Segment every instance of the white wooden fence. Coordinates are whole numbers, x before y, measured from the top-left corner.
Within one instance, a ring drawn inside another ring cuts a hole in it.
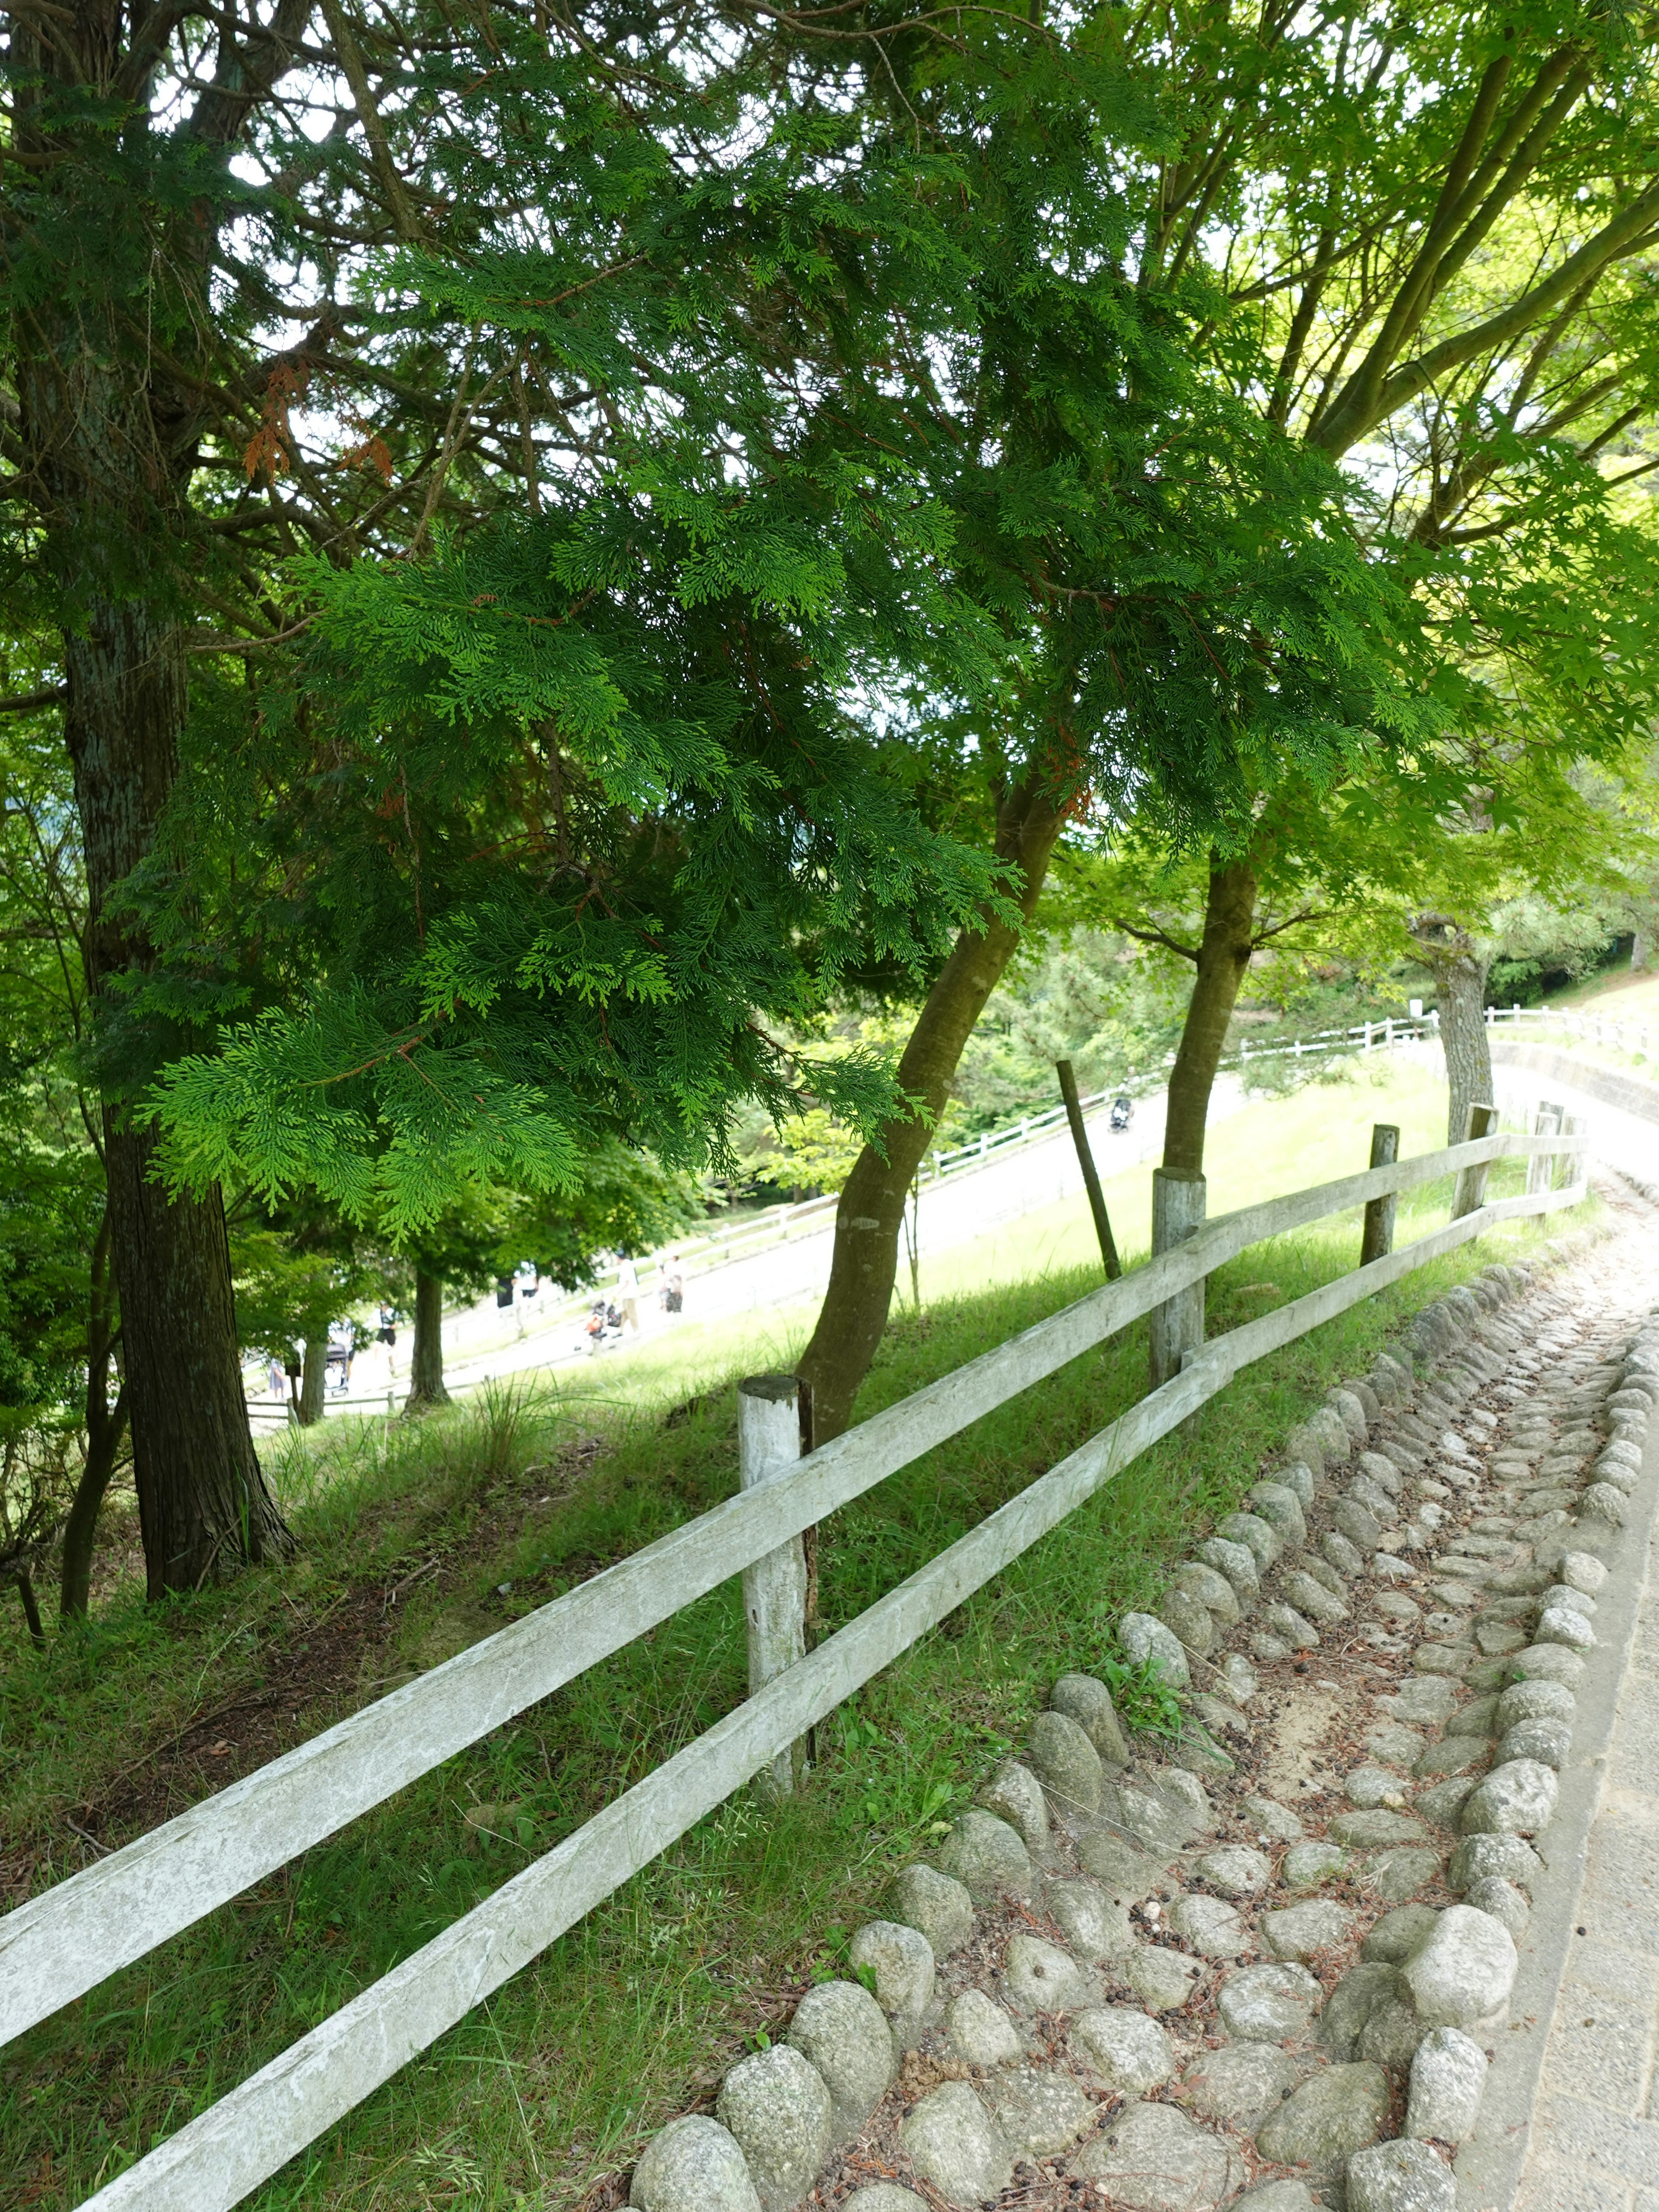
[[[1583,1135],[1498,1133],[1243,1209],[792,1464],[782,1462],[737,1496],[0,1918],[0,2042],[28,2028],[729,1578],[765,1562],[839,1507],[1194,1283],[1254,1243],[1455,1173],[1464,1212],[1437,1230],[1222,1338],[1188,1350],[1184,1369],[822,1645],[759,1685],[745,1702],[480,1905],[89,2199],[109,2212],[216,2212],[238,2203],[732,1792],[787,1757],[801,1735],[1249,1364],[1505,1218],[1577,1204],[1584,1180],[1483,1203],[1486,1164],[1505,1157],[1583,1158]]]

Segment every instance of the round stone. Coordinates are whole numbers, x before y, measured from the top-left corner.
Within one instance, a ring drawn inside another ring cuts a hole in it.
[[[1016,2157],[1035,2159],[1050,2156],[1070,2148],[1094,2124],[1097,2108],[1082,2085],[1073,2075],[1057,2069],[1027,2067],[1007,2070],[985,2086],[982,2093],[1003,2140]]]
[[[1236,2200],[1227,2212],[1322,2212],[1321,2203],[1313,2197],[1304,2183],[1291,2179],[1280,2179],[1260,2185]]]
[[[1438,1917],[1436,1908],[1419,1904],[1406,1904],[1383,1916],[1368,1934],[1362,1946],[1362,1959],[1401,1965],[1426,1942]]]
[[[1371,2145],[1350,2159],[1346,2172],[1346,2212],[1455,2212],[1457,2192],[1453,2174],[1425,2142],[1396,2140]]]
[[[1218,1898],[1194,1893],[1180,1897],[1169,1911],[1168,1925],[1202,1957],[1235,1959],[1254,1955],[1256,1946],[1237,1907]]]
[[[1295,1813],[1270,1797],[1253,1793],[1243,1799],[1241,1808],[1244,1819],[1256,1833],[1270,1840],[1290,1843],[1300,1840],[1304,1833],[1304,1825]]]
[[[1569,1688],[1575,1688],[1582,1679],[1585,1662],[1580,1654],[1559,1643],[1536,1644],[1505,1660],[1504,1667],[1510,1674],[1522,1680],[1547,1679]]]
[[[1227,1626],[1235,1625],[1241,1617],[1241,1607],[1232,1584],[1224,1574],[1207,1564],[1196,1560],[1185,1562],[1175,1573],[1175,1586],[1206,1609],[1217,1620]]]
[[[1592,1618],[1597,1608],[1596,1598],[1565,1583],[1557,1583],[1546,1589],[1540,1601],[1541,1608],[1546,1609],[1557,1605],[1564,1606],[1582,1613],[1587,1620]]]
[[[1004,2011],[982,1990],[971,1989],[956,1997],[946,2010],[946,2033],[951,2049],[969,2064],[985,2069],[1017,2062],[1024,2053],[1018,2033]]]
[[[1538,1643],[1557,1643],[1574,1651],[1586,1651],[1595,1648],[1597,1640],[1594,1628],[1587,1617],[1575,1607],[1558,1604],[1545,1607],[1537,1623],[1536,1637]]]
[[[891,2081],[895,2069],[894,2040],[885,2015],[872,1993],[860,1984],[836,1980],[816,1984],[803,1996],[794,2012],[785,2039],[818,2071],[830,2098],[832,2134],[837,2142],[860,2135]]]
[[[1160,1620],[1141,1612],[1125,1614],[1118,1626],[1118,1639],[1131,1662],[1137,1665],[1150,1664],[1151,1670],[1172,1686],[1184,1689],[1191,1681],[1185,1650],[1175,1633]]]
[[[1413,2051],[1424,2032],[1410,1998],[1401,1993],[1385,1999],[1374,2008],[1359,2031],[1354,2055],[1397,2073],[1407,2069]]]
[[[1252,1896],[1265,1888],[1272,1877],[1272,1863],[1263,1853],[1245,1845],[1221,1845],[1200,1855],[1194,1869],[1204,1881],[1229,1898]]]
[[[1373,1853],[1361,1862],[1358,1875],[1364,1887],[1384,1903],[1398,1904],[1412,1898],[1441,1875],[1443,1863],[1440,1854],[1428,1847],[1407,1847]]]
[[[1559,1682],[1540,1679],[1515,1684],[1503,1692],[1497,1704],[1494,1723],[1501,1734],[1523,1721],[1548,1718],[1571,1724],[1577,1712],[1577,1700],[1569,1688]]]
[[[1254,1553],[1244,1545],[1213,1536],[1195,1547],[1195,1559],[1220,1574],[1229,1583],[1241,1613],[1249,1610],[1260,1598],[1260,1577]]]
[[[1315,1495],[1316,1478],[1312,1467],[1304,1459],[1292,1456],[1274,1471],[1273,1479],[1292,1491],[1305,1514],[1311,1510]]]
[[[1320,1642],[1318,1632],[1310,1621],[1291,1607],[1280,1601],[1273,1601],[1265,1607],[1261,1616],[1266,1633],[1281,1639],[1291,1650],[1315,1649]]]
[[[791,2212],[811,2186],[832,2146],[831,2094],[819,2073],[797,2049],[780,2043],[742,2059],[726,2075],[717,2102],[717,2117],[739,2145],[764,2212]]]
[[[1331,1517],[1337,1533],[1345,1538],[1359,1553],[1369,1554],[1377,1552],[1382,1545],[1382,1528],[1375,1516],[1363,1505],[1350,1498],[1340,1498],[1333,1506]]]
[[[1275,2164],[1310,2166],[1322,2176],[1339,2177],[1346,2160],[1376,2140],[1387,2121],[1391,2097],[1387,2073],[1375,2063],[1333,2064],[1306,2080],[1272,2113],[1256,2136],[1261,2155]]]
[[[1330,1821],[1328,1831],[1331,1840],[1347,1849],[1377,1848],[1394,1844],[1424,1841],[1426,1832],[1421,1821],[1408,1814],[1380,1807],[1341,1812]]]
[[[900,2185],[882,2182],[861,2187],[845,2200],[842,2212],[929,2212],[922,2198]]]
[[[1165,1591],[1160,1601],[1159,1614],[1165,1626],[1171,1630],[1188,1652],[1197,1656],[1208,1651],[1215,1639],[1214,1622],[1206,1607],[1176,1586]]]
[[[1237,1512],[1224,1516],[1217,1527],[1217,1534],[1226,1540],[1244,1545],[1255,1557],[1259,1574],[1264,1573],[1278,1562],[1284,1548],[1279,1536],[1264,1518],[1254,1514]]]
[[[1547,1765],[1559,1773],[1571,1752],[1571,1730],[1564,1722],[1551,1720],[1531,1720],[1520,1723],[1507,1732],[1498,1745],[1497,1756],[1500,1764],[1525,1759]]]
[[[1591,1553],[1571,1550],[1563,1554],[1559,1563],[1557,1571],[1563,1583],[1593,1597],[1602,1588],[1607,1578],[1607,1570],[1604,1562]]]
[[[1532,1835],[1547,1826],[1554,1812],[1559,1787],[1554,1770],[1535,1760],[1521,1758],[1495,1767],[1480,1782],[1462,1808],[1461,1825],[1465,1834],[1488,1833]]]
[[[1073,1820],[1097,1813],[1100,1808],[1103,1778],[1101,1757],[1084,1728],[1061,1712],[1050,1709],[1034,1717],[1028,1741],[1028,1761],[1042,1784],[1053,1810],[1061,1817]]]
[[[1519,1836],[1504,1833],[1485,1833],[1468,1836],[1454,1852],[1448,1872],[1448,1884],[1455,1893],[1467,1893],[1479,1881],[1491,1875],[1504,1879],[1528,1893],[1543,1871],[1542,1861]]]
[[[1280,1864],[1280,1879],[1285,1887],[1292,1890],[1313,1889],[1339,1874],[1346,1864],[1346,1855],[1338,1844],[1321,1839],[1297,1844],[1287,1850]]]
[[[1583,1520],[1600,1522],[1616,1528],[1624,1526],[1627,1510],[1623,1492],[1610,1484],[1599,1482],[1588,1486],[1580,1498],[1580,1516]]]
[[[1354,1543],[1339,1531],[1334,1530],[1326,1533],[1321,1540],[1321,1555],[1349,1582],[1358,1578],[1364,1572],[1364,1554]]]
[[[919,2175],[950,2202],[973,2205],[998,2196],[1012,2179],[1013,2160],[988,2110],[967,2082],[949,2081],[929,2093],[912,2108],[900,2126],[900,2142]]]
[[[1024,2014],[1043,2014],[1072,2011],[1086,2002],[1089,1984],[1082,1969],[1068,1954],[1041,1938],[1018,1933],[1008,1941],[1000,1987],[1005,2001]]]
[[[1048,1804],[1041,1782],[1032,1769],[1018,1760],[1003,1760],[981,1795],[981,1802],[987,1809],[1015,1828],[1029,1851],[1040,1852],[1047,1848],[1049,1830]]]
[[[1203,1971],[1201,1961],[1160,1944],[1139,1948],[1120,1970],[1123,1980],[1139,1998],[1154,2012],[1169,2012],[1184,2006],[1191,1997]]]
[[[1446,1907],[1424,1945],[1401,1969],[1423,2027],[1448,2026],[1467,2027],[1498,2012],[1508,2001],[1518,1968],[1518,1954],[1509,1930],[1492,1917],[1466,1905]]]
[[[1382,2005],[1398,1997],[1402,1987],[1396,1966],[1381,1961],[1364,1961],[1347,1970],[1331,1993],[1320,2021],[1319,2038],[1334,2057],[1346,2062],[1355,2058],[1359,2037],[1373,2013]]]
[[[945,1873],[960,1881],[977,1902],[990,1904],[1005,1893],[1024,1899],[1032,1893],[1032,1871],[1029,1853],[1018,1832],[1006,1821],[986,1811],[973,1808],[960,1816],[940,1849],[939,1857]]]
[[[1432,2030],[1418,2046],[1412,2061],[1405,2136],[1443,2142],[1456,2147],[1474,2130],[1484,2089],[1489,2062],[1480,2045],[1459,2028],[1443,2027]]]
[[[895,2039],[901,2051],[914,2039],[933,1996],[936,1966],[932,1948],[919,1931],[898,1923],[878,1920],[856,1931],[848,1950],[854,1970],[868,1969],[873,1978],[876,2000],[891,2023]]]
[[[1292,1570],[1281,1577],[1279,1588],[1288,1604],[1316,1624],[1330,1625],[1348,1618],[1348,1607],[1305,1570]]]
[[[1318,1899],[1263,1914],[1261,1926],[1269,1950],[1280,1960],[1306,1960],[1322,1952],[1342,1948],[1352,1929],[1352,1915],[1342,1906],[1328,1900]]]
[[[1133,2097],[1162,2086],[1174,2075],[1177,2063],[1176,2048],[1166,2031],[1144,2012],[1124,2005],[1085,2009],[1071,2022],[1067,2048],[1108,2085]]]
[[[1252,1965],[1231,1974],[1221,1985],[1217,2008],[1221,2025],[1229,2035],[1239,2039],[1279,2043],[1304,2033],[1322,2003],[1322,1987],[1314,1976],[1298,1964]]]
[[[890,1886],[886,1896],[889,1917],[918,1929],[927,1938],[937,1959],[948,1956],[971,1938],[975,1920],[973,1903],[967,1888],[960,1882],[921,1863],[902,1869]]]
[[[1486,1875],[1470,1885],[1464,1902],[1498,1920],[1509,1931],[1518,1946],[1527,1935],[1530,1917],[1528,1901],[1523,1892],[1511,1882],[1498,1875]]]
[[[1087,1674],[1073,1673],[1059,1678],[1050,1692],[1050,1706],[1082,1727],[1104,1765],[1118,1768],[1128,1762],[1128,1747],[1106,1684]]]
[[[1131,2104],[1073,2160],[1071,2172],[1097,2185],[1122,2212],[1212,2212],[1244,2177],[1242,2166],[1222,2140],[1201,2128],[1170,2104]]]
[[[1283,1483],[1268,1481],[1256,1485],[1249,1493],[1249,1505],[1255,1515],[1267,1522],[1285,1544],[1298,1550],[1307,1543],[1307,1531],[1300,1501],[1293,1490]]]
[[[1190,2108],[1200,2118],[1252,2134],[1295,2085],[1301,2071],[1297,2060],[1271,2044],[1241,2041],[1202,2052],[1182,2074],[1182,2087]]]
[[[671,2122],[647,2144],[635,2169],[628,2202],[638,2212],[764,2212],[739,2145],[725,2126],[704,2116],[690,2116]]]
[[[1073,1956],[1089,1961],[1126,1957],[1139,1940],[1126,1907],[1112,1899],[1097,1883],[1085,1879],[1050,1881],[1045,1893],[1048,1909]]]

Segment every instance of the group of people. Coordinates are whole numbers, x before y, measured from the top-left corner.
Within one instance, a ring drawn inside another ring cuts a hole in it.
[[[631,1254],[624,1251],[617,1255],[617,1278],[614,1297],[596,1300],[584,1326],[584,1348],[593,1353],[607,1341],[618,1340],[630,1329],[637,1337],[641,1332],[640,1309],[642,1294],[637,1266]],[[657,1297],[663,1314],[676,1316],[684,1311],[684,1282],[683,1264],[678,1252],[669,1252],[659,1264]]]

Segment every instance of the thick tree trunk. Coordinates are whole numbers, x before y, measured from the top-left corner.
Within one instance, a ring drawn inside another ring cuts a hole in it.
[[[112,910],[112,894],[152,852],[157,823],[175,779],[187,700],[188,550],[194,536],[187,498],[200,438],[193,385],[159,374],[144,317],[132,313],[107,186],[89,187],[76,134],[84,93],[107,100],[125,28],[121,11],[103,1],[55,17],[49,35],[13,46],[20,79],[15,142],[62,198],[57,219],[88,245],[59,295],[35,295],[12,327],[19,478],[30,487],[41,532],[36,572],[62,632],[66,682],[65,736],[74,769],[90,915],[83,953],[103,1068],[108,1196],[138,1495],[150,1596],[191,1587],[286,1547],[289,1539],[261,1478],[244,1403],[222,1206],[217,1190],[170,1202],[151,1178],[156,1133],[112,1110],[147,1075],[152,1047],[112,986],[154,958],[143,931]],[[214,234],[201,204],[152,247],[171,282],[205,294]],[[143,159],[143,100],[124,124],[134,161]],[[100,289],[100,222],[110,257]],[[198,119],[206,130],[218,112],[201,106]]]
[[[104,1120],[108,1200],[149,1595],[196,1588],[289,1547],[289,1539],[263,1481],[246,1417],[222,1203],[218,1190],[170,1200],[153,1177],[156,1128],[106,1106]],[[177,767],[177,739],[186,711],[183,641],[176,625],[139,602],[95,605],[82,633],[66,637],[69,696],[66,713],[92,915],[84,951],[89,983],[96,989],[150,958],[148,944],[127,934],[108,909],[111,893],[147,855]],[[106,1029],[121,1020],[120,1002],[105,999]]]
[[[112,1224],[107,1204],[94,1241],[90,1267],[85,1420],[87,1443],[85,1462],[64,1528],[60,1564],[59,1624],[88,1614],[97,1518],[114,1468],[128,1419],[125,1384],[112,1409],[108,1404],[108,1370],[115,1346],[113,1284],[111,1266]]]
[[[962,932],[926,1000],[898,1066],[899,1085],[924,1101],[920,1117],[887,1122],[880,1133],[884,1158],[873,1143],[863,1148],[843,1188],[837,1208],[830,1279],[815,1330],[797,1370],[811,1392],[813,1443],[822,1444],[843,1431],[884,1328],[896,1273],[898,1243],[914,1176],[945,1106],[963,1048],[1021,939],[1016,929],[992,918],[982,928]],[[996,853],[1018,872],[1014,896],[1028,921],[1035,908],[1064,816],[1049,795],[1021,787],[1011,790],[999,807]]]
[[[444,1380],[441,1331],[443,1293],[442,1279],[417,1267],[416,1276],[416,1298],[410,1388],[404,1411],[414,1411],[449,1402]]]
[[[298,1405],[298,1419],[301,1425],[313,1425],[323,1419],[325,1414],[327,1364],[326,1340],[307,1339],[304,1353]]]
[[[1163,1168],[1166,1174],[1187,1178],[1202,1176],[1208,1106],[1229,1025],[1252,951],[1258,885],[1248,858],[1211,866],[1204,929],[1196,963],[1196,973],[1176,1059],[1170,1078]]]
[[[1448,1144],[1464,1141],[1470,1104],[1493,1103],[1493,1083],[1488,1036],[1485,1021],[1485,992],[1490,960],[1469,934],[1449,917],[1431,915],[1419,917],[1410,927],[1422,959],[1435,978],[1440,1032],[1445,1057],[1449,1093]]]

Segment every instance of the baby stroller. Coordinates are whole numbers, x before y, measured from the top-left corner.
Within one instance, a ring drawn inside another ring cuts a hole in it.
[[[608,1343],[619,1340],[622,1334],[622,1316],[617,1307],[602,1299],[595,1302],[584,1325],[582,1340],[578,1347],[591,1356],[595,1355]]]

